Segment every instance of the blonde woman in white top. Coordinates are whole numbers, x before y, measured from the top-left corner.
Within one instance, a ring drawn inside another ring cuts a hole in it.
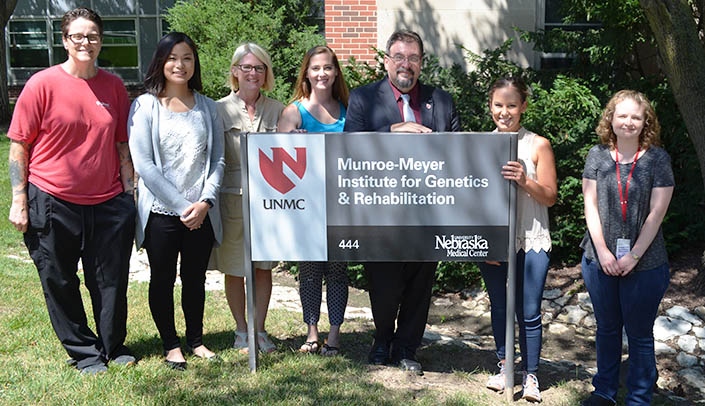
[[[219,198],[223,229],[223,240],[221,245],[212,251],[210,266],[224,273],[225,294],[232,314],[236,322],[234,347],[244,352],[248,349],[247,337],[246,296],[244,280],[245,276],[244,228],[243,217],[240,151],[240,137],[242,133],[255,132],[271,132],[276,131],[279,118],[284,108],[282,103],[263,94],[262,90],[268,91],[273,89],[275,80],[270,56],[261,46],[253,43],[244,43],[236,49],[231,61],[229,80],[232,92],[217,102],[218,112],[223,121],[224,128],[225,172]],[[263,352],[275,351],[276,347],[269,337],[265,329],[265,322],[272,290],[272,269],[277,262],[253,262],[255,286],[256,327],[259,350]]]
[[[520,78],[507,77],[496,80],[489,92],[489,107],[497,132],[519,132],[518,160],[509,162],[500,169],[503,177],[517,184],[516,287],[516,317],[520,327],[519,341],[524,374],[522,398],[531,401],[541,401],[537,373],[542,341],[541,304],[543,290],[548,270],[551,241],[549,233],[548,209],[557,201],[557,180],[553,150],[547,139],[529,131],[521,126],[521,116],[527,108],[528,88]],[[506,320],[506,291],[507,263],[490,262],[479,265],[491,302],[491,315],[493,332],[499,360],[500,373],[489,378],[487,388],[499,391],[504,390],[505,382],[504,372]]]

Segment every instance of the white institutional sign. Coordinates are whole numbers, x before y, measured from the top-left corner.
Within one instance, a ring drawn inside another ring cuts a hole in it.
[[[367,261],[469,261],[506,260],[509,239],[510,183],[500,175],[501,165],[516,158],[517,133],[443,133],[421,134],[377,133],[260,133],[245,135],[243,145],[243,161],[247,167],[245,195],[249,204],[249,225],[252,260]]]

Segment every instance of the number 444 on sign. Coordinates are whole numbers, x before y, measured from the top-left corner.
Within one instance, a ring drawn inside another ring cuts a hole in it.
[[[339,244],[338,243],[339,248],[344,249],[357,249],[359,248],[359,244],[358,240],[348,240],[342,239],[344,240],[341,240]]]

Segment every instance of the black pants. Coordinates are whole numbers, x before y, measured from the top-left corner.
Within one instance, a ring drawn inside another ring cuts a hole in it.
[[[185,320],[187,344],[194,349],[202,344],[206,270],[214,239],[214,235],[209,217],[204,220],[201,228],[191,231],[182,223],[179,217],[151,213],[147,224],[144,245],[147,252],[151,270],[149,292],[149,304],[151,312],[162,341],[164,350],[168,351],[181,345],[175,328],[173,292],[177,269],[177,261],[180,253],[181,264],[179,273],[182,284],[181,302]]]
[[[421,343],[427,320],[433,283],[437,264],[433,262],[370,262],[365,264],[370,286],[369,291],[372,312],[376,329],[375,336],[375,342],[391,344],[393,355],[404,351],[413,355]]]
[[[105,202],[91,206],[73,204],[54,197],[30,184],[28,189],[29,227],[24,236],[25,243],[37,268],[44,294],[50,319],[56,334],[70,357],[76,361],[79,368],[101,363],[120,354],[126,336],[127,302],[126,296],[131,252],[135,229],[136,210],[133,198],[126,194],[121,194]],[[81,297],[77,266],[79,260],[83,263],[85,284],[90,294],[97,334],[90,329]]]

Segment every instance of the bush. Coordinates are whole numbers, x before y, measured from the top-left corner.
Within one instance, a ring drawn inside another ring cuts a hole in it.
[[[550,140],[554,152],[558,181],[558,198],[556,204],[549,210],[551,235],[553,243],[552,262],[556,264],[578,262],[582,253],[579,246],[586,230],[583,212],[582,187],[582,173],[587,153],[591,147],[598,142],[594,130],[598,118],[601,113],[601,108],[598,98],[579,80],[558,75],[548,89],[544,89],[541,83],[532,84],[533,95],[526,114],[521,118],[525,126]]]
[[[237,46],[244,42],[254,42],[265,48],[269,52],[272,59],[276,82],[274,90],[267,95],[286,103],[291,95],[297,72],[306,51],[313,46],[326,43],[324,37],[317,33],[318,28],[314,17],[318,6],[313,0],[263,0],[256,2],[222,1],[218,0],[200,0],[188,2],[181,1],[168,10],[166,17],[171,29],[188,34],[198,46],[204,87],[203,93],[215,99],[221,98],[229,93],[228,77],[231,58]]]
[[[669,252],[673,253],[705,234],[705,199],[698,161],[667,83],[661,78],[644,79],[627,65],[612,66],[618,53],[608,46],[597,46],[596,38],[614,33],[590,30],[585,38],[568,33],[562,36],[553,33],[524,33],[523,38],[533,40],[539,48],[557,40],[567,52],[575,52],[581,62],[564,71],[534,71],[522,68],[506,59],[506,54],[513,43],[509,40],[496,49],[487,49],[481,55],[465,50],[468,59],[476,68],[468,73],[459,64],[443,68],[435,55],[425,55],[421,78],[422,82],[448,90],[454,98],[464,131],[489,131],[495,128],[488,111],[487,92],[494,80],[504,75],[522,75],[534,92],[522,122],[529,129],[549,139],[554,149],[559,183],[557,204],[549,210],[553,243],[552,264],[575,264],[582,253],[578,245],[585,232],[581,185],[582,171],[587,150],[598,142],[594,130],[602,108],[615,89],[632,88],[643,91],[653,101],[663,129],[662,137],[665,149],[671,154],[676,184],[676,190],[663,227]],[[231,56],[237,45],[244,41],[257,42],[270,51],[276,76],[276,87],[269,95],[285,103],[289,101],[299,65],[307,49],[326,42],[317,32],[316,12],[319,3],[313,0],[262,0],[258,2],[240,2],[200,0],[179,3],[169,10],[167,20],[173,29],[188,33],[199,46],[205,94],[216,99],[230,92],[226,81]],[[441,262],[439,266],[434,291],[457,291],[480,280],[478,268],[472,263]],[[343,69],[350,89],[378,80],[384,76],[383,50],[378,50],[374,64],[360,63],[351,58]],[[349,275],[354,286],[365,287],[367,282],[361,264],[349,264]],[[636,19],[629,24],[639,25],[641,20]]]

